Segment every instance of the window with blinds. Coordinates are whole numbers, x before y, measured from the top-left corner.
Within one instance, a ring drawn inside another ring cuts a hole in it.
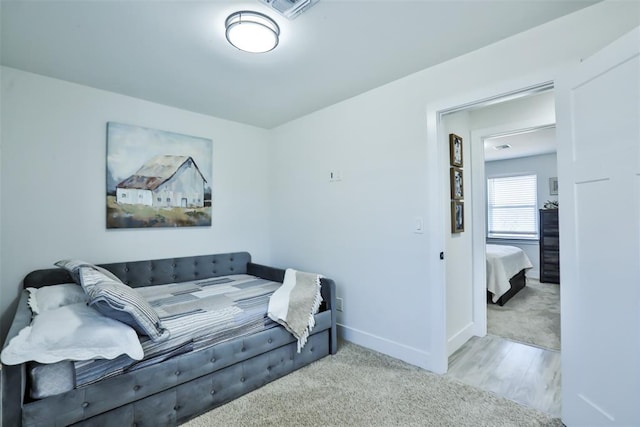
[[[516,239],[538,239],[537,210],[537,175],[520,175],[507,177],[489,178],[487,191],[488,199],[488,238]]]

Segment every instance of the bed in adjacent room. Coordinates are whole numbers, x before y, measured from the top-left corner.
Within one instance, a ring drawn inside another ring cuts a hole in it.
[[[495,303],[501,306],[526,286],[526,270],[533,267],[531,262],[523,250],[515,246],[486,244],[487,274],[487,289],[488,301]]]

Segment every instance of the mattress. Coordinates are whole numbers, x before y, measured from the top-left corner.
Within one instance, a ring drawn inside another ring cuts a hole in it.
[[[487,290],[492,293],[492,300],[495,304],[502,295],[508,292],[511,286],[509,282],[512,277],[522,270],[534,267],[531,262],[523,250],[515,246],[486,244],[487,272]]]
[[[48,365],[34,363],[29,365],[29,377],[31,382],[32,398],[39,399],[94,383],[104,379],[161,362],[181,354],[198,351],[229,340],[249,335],[278,325],[267,317],[268,302],[271,295],[282,284],[244,274],[169,284],[135,288],[157,312],[163,324],[171,333],[168,341],[154,342],[146,337],[140,337],[144,358],[138,362],[124,355],[112,360],[102,359],[74,362],[65,361]]]

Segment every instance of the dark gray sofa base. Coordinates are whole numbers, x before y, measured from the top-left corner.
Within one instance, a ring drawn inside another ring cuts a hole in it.
[[[36,401],[28,401],[25,390],[28,385],[24,366],[3,366],[3,425],[56,426],[76,425],[89,426],[154,426],[177,425],[270,382],[337,350],[335,307],[335,283],[327,278],[321,280],[324,303],[316,317],[316,323],[308,342],[298,354],[295,339],[281,326],[216,345],[208,349],[175,357],[162,363],[104,380],[98,383]],[[144,286],[232,274],[248,273],[271,280],[283,281],[284,270],[252,264],[248,253],[235,253],[209,256],[102,265],[126,281]],[[59,269],[38,270],[25,278],[24,286],[41,285],[66,282],[68,278]],[[7,341],[31,321],[25,292],[21,299]]]

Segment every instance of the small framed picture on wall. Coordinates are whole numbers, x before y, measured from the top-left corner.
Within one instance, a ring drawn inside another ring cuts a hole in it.
[[[450,162],[451,166],[459,167],[463,167],[463,141],[462,137],[452,133],[453,134],[449,134],[450,152]]]
[[[464,202],[460,201],[451,201],[451,233],[460,233],[464,231]]]
[[[549,194],[552,195],[558,195],[558,178],[556,177],[552,177],[550,178],[549,179]]]
[[[461,200],[464,198],[463,189],[463,169],[455,167],[451,167],[450,170],[451,200]]]

